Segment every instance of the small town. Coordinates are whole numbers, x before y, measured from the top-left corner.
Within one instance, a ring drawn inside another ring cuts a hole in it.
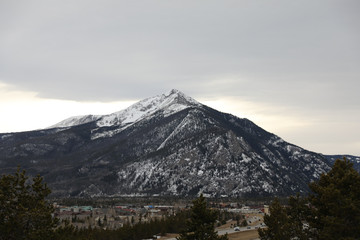
[[[78,229],[93,228],[100,228],[105,230],[109,229],[114,230],[122,227],[126,224],[130,225],[163,219],[167,217],[176,215],[180,212],[189,210],[192,204],[157,205],[139,205],[127,204],[112,206],[95,207],[91,206],[67,206],[54,203],[55,211],[55,216],[59,219],[61,224],[69,223]],[[237,203],[210,203],[211,209],[219,212],[220,219],[216,223],[218,234],[223,235],[227,233],[231,236],[235,235],[240,232],[249,231],[254,230],[255,235],[257,229],[265,226],[263,222],[263,215],[269,213],[269,205],[248,206]],[[167,233],[158,233],[155,238],[162,239],[173,239],[179,234]],[[238,238],[229,238],[233,240]]]

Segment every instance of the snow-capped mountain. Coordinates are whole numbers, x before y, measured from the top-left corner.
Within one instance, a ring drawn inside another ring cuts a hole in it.
[[[176,90],[172,90],[168,93],[145,99],[124,110],[112,114],[101,116],[90,115],[66,119],[49,129],[12,134],[0,134],[0,168],[2,173],[14,170],[19,164],[29,172],[42,174],[53,190],[53,195],[64,196],[113,195],[196,195],[201,192],[213,196],[254,196],[285,195],[308,191],[307,184],[316,179],[324,172],[330,170],[330,164],[324,156],[301,148],[286,142],[279,137],[264,130],[248,120],[220,112],[204,105]]]
[[[148,98],[140,101],[127,108],[124,110],[107,115],[103,116],[95,115],[89,115],[73,117],[67,119],[61,122],[50,127],[51,128],[67,127],[71,127],[93,121],[96,121],[98,127],[110,126],[119,125],[128,126],[160,110],[163,110],[164,116],[170,115],[177,112],[189,107],[194,106],[201,106],[201,104],[177,90],[173,89],[170,92],[153,97]]]
[[[59,128],[72,127],[78,125],[84,124],[90,122],[98,120],[98,119],[102,117],[98,115],[85,115],[83,116],[79,116],[71,117],[60,122],[56,124],[49,127],[50,128]]]

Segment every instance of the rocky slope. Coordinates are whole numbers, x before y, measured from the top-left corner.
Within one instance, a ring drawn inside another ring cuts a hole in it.
[[[83,116],[67,119],[49,129],[9,134],[0,134],[0,169],[2,173],[13,172],[18,164],[32,174],[41,173],[52,189],[55,196],[164,195],[179,195],[183,196],[196,195],[201,192],[213,196],[254,196],[285,195],[308,191],[307,184],[319,177],[321,173],[330,170],[330,164],[324,156],[301,148],[284,141],[279,137],[266,131],[248,120],[217,111],[199,103],[193,99],[176,90],[171,92],[143,100],[122,111],[104,116]]]
[[[347,154],[343,155],[324,155],[332,166],[335,163],[336,159],[343,159],[344,157],[348,160],[353,163],[353,165],[354,169],[358,171],[360,174],[360,156],[346,155]]]

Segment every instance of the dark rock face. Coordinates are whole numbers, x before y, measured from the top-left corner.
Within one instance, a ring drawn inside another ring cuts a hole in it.
[[[255,196],[286,195],[308,191],[308,183],[318,178],[320,174],[330,169],[330,162],[322,155],[308,151],[284,141],[280,138],[262,129],[250,121],[217,111],[199,103],[178,91],[174,90],[169,93],[143,100],[125,110],[105,116],[78,117],[64,121],[54,128],[36,131],[6,134],[0,134],[0,173],[14,172],[18,164],[30,173],[43,175],[56,196],[155,195],[178,195],[183,196],[196,195],[200,192],[213,196]]]

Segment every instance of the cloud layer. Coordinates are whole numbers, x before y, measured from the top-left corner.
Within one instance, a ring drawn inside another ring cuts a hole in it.
[[[208,100],[229,98],[235,106],[239,100],[250,102],[258,106],[266,106],[266,109],[258,110],[257,114],[277,116],[289,116],[299,119],[314,119],[311,124],[329,126],[356,135],[344,125],[360,120],[358,91],[360,83],[360,27],[359,2],[355,0],[285,1],[254,1],[250,0],[238,1],[189,1],[154,1],[1,1],[0,10],[0,82],[10,85],[16,90],[36,93],[38,98],[78,101],[100,101],[105,102],[137,100],[176,88],[181,90],[193,97]],[[358,137],[351,142],[360,141]],[[360,136],[360,129],[355,134]]]

